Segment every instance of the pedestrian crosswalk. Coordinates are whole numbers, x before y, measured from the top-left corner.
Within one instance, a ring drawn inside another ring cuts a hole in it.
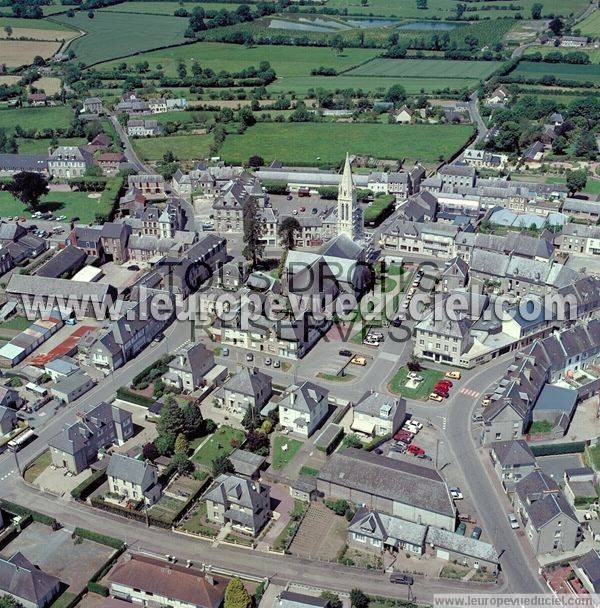
[[[464,388],[459,391],[460,393],[474,398],[479,396],[480,394],[481,393],[472,389]]]

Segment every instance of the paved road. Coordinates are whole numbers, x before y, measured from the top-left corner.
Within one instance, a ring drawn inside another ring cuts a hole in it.
[[[153,173],[148,167],[144,165],[137,155],[131,143],[127,134],[114,114],[109,114],[108,117],[121,141],[127,161],[139,171],[145,173]]]
[[[485,139],[488,133],[488,129],[483,120],[479,111],[478,96],[478,92],[474,91],[469,98],[468,104],[470,119],[477,127],[477,132],[476,141],[480,141]]]

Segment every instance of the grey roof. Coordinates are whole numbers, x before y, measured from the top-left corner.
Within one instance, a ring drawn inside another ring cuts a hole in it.
[[[359,508],[348,527],[348,531],[378,539],[384,543],[395,546],[400,542],[406,542],[416,546],[423,546],[426,536],[427,526],[411,522],[376,511],[370,511],[365,508]]]
[[[279,602],[278,604],[279,608],[303,608],[307,607],[314,608],[327,608],[329,604],[328,600],[320,597],[315,597],[289,591],[282,591],[279,596]]]
[[[363,247],[344,234],[341,234],[331,239],[321,247],[319,253],[324,256],[342,258],[350,260],[357,260],[363,252]]]
[[[244,367],[228,380],[224,383],[223,387],[230,391],[254,397],[256,398],[262,390],[266,390],[270,387],[272,378],[266,374],[257,370],[252,370]]]
[[[54,384],[51,389],[54,394],[58,393],[66,395],[85,386],[87,384],[91,382],[91,378],[81,370],[68,376],[64,377]]]
[[[595,592],[600,594],[600,551],[597,549],[592,549],[582,557],[576,564],[585,574],[592,585]]]
[[[542,390],[539,397],[536,402],[534,407],[534,411],[542,411],[564,412],[570,415],[574,408],[578,398],[577,390],[546,384]]]
[[[403,406],[404,410],[406,406],[403,399],[397,398],[371,390],[364,394],[362,398],[355,405],[354,410],[371,416],[383,419],[393,419],[399,407]]]
[[[66,273],[72,270],[78,270],[84,265],[87,255],[83,250],[71,245],[69,245],[61,250],[36,271],[37,276],[53,278],[57,278]]]
[[[466,536],[450,531],[430,526],[427,531],[426,542],[435,547],[449,550],[466,556],[480,559],[496,564],[500,561],[497,551],[491,544]]]
[[[91,165],[93,160],[91,153],[86,149],[74,146],[59,146],[50,154],[49,161],[52,162],[56,161],[63,162],[63,161],[70,162],[84,163],[87,165]]]
[[[0,558],[0,591],[7,593],[17,598],[39,605],[52,591],[57,592],[60,582],[58,578],[44,572],[31,563],[21,552],[17,552],[8,559]]]
[[[25,171],[32,172],[40,172],[47,171],[48,167],[48,157],[41,155],[7,154],[0,154],[0,170],[15,172]]]
[[[227,505],[232,502],[239,506],[249,508],[254,513],[260,503],[258,499],[259,494],[265,487],[258,483],[235,475],[223,474],[218,476],[214,483],[208,490],[203,497],[206,500],[210,500],[221,505]],[[236,519],[239,514],[236,510]]]
[[[291,385],[285,395],[280,402],[280,406],[286,407],[295,411],[307,413],[312,413],[318,406],[321,401],[328,398],[329,391],[309,381],[306,381],[299,385]]]
[[[438,174],[444,175],[457,176],[466,176],[475,177],[476,171],[474,167],[467,165],[449,164],[451,165],[444,165],[442,168],[438,170]]]
[[[511,467],[515,466],[536,465],[535,457],[528,444],[523,440],[512,440],[510,441],[499,441],[491,443],[491,448],[495,453],[499,463],[503,466]]]
[[[7,293],[20,294],[26,294],[44,296],[50,296],[55,295],[80,297],[85,296],[98,297],[100,301],[110,294],[116,294],[115,288],[109,285],[100,283],[94,283],[27,275],[13,274],[6,289]]]
[[[526,511],[533,526],[538,530],[550,522],[561,513],[578,523],[575,513],[555,481],[543,472],[536,470],[517,482],[515,490],[523,507]]]
[[[454,505],[445,482],[438,472],[430,468],[381,456],[353,448],[349,448],[340,452],[334,453],[316,478],[320,480],[350,488],[433,512],[452,517],[456,514]]]
[[[11,421],[16,419],[16,414],[15,410],[8,408],[4,406],[0,406],[0,422],[1,422],[6,419],[7,420],[11,420]]]
[[[155,466],[145,461],[119,454],[113,454],[110,459],[107,469],[107,475],[114,478],[125,481],[130,482],[135,485],[142,485],[148,469]]]
[[[265,463],[266,457],[254,453],[240,448],[235,449],[229,457],[229,459],[233,466],[236,473],[247,476],[251,476]]]
[[[49,362],[44,365],[46,371],[52,371],[58,374],[63,375],[68,375],[75,372],[80,369],[73,359],[69,357],[60,357]]]

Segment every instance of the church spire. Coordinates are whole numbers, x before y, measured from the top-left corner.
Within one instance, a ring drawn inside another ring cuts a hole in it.
[[[349,156],[349,154],[347,153],[343,172],[338,194],[344,198],[351,197],[354,188],[354,184],[351,167]]]
[[[356,238],[360,231],[358,224],[363,223],[360,217],[360,210],[357,206],[356,189],[353,179],[349,156],[347,153],[342,176],[338,190],[337,211],[337,222],[338,234],[344,234],[352,239]]]

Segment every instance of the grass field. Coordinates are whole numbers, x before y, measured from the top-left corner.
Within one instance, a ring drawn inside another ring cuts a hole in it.
[[[404,366],[398,370],[390,382],[389,387],[390,392],[397,394],[401,394],[404,398],[423,400],[427,400],[429,395],[432,391],[436,383],[444,377],[444,373],[436,370],[423,369],[417,373],[424,379],[415,390],[405,387],[408,376],[408,369]]]
[[[54,77],[43,77],[32,83],[36,88],[44,91],[48,95],[53,95],[60,92],[61,86],[61,82],[60,78]]]
[[[273,447],[273,462],[272,464],[275,469],[280,469],[286,466],[291,461],[302,446],[302,442],[282,435],[278,435],[274,438]],[[283,446],[287,446],[287,450],[283,450]]]
[[[129,12],[164,15],[173,15],[174,11],[180,8],[183,8],[191,12],[195,7],[199,6],[199,2],[188,2],[182,1],[176,2],[166,1],[168,2],[151,1],[147,2],[143,1],[131,1],[101,9],[105,12]],[[205,11],[224,9],[230,11],[235,10],[238,5],[233,3],[203,2],[200,4]]]
[[[304,95],[311,89],[315,90],[319,88],[331,91],[348,89],[361,90],[365,92],[384,93],[395,84],[399,84],[403,86],[408,94],[430,93],[447,89],[451,91],[466,89],[474,89],[477,85],[477,81],[470,79],[448,78],[394,78],[373,76],[369,77],[340,75],[336,77],[314,76],[303,76],[279,79],[267,87],[268,92],[281,93],[294,92],[299,95]]]
[[[43,30],[66,31],[73,31],[61,24],[47,19],[38,19],[34,20],[21,18],[9,17],[0,17],[0,29],[10,25],[13,29],[22,28]],[[5,34],[3,31],[2,33],[3,37]]]
[[[564,54],[571,52],[582,52],[589,56],[591,62],[596,64],[600,62],[600,49],[562,48],[558,48],[551,46],[538,45],[536,46],[528,47],[525,52],[525,57],[538,52],[544,55],[553,52],[560,52]],[[599,32],[596,36],[600,36]]]
[[[259,154],[268,162],[277,159],[287,164],[308,166],[321,163],[338,163],[342,161],[347,151],[351,150],[356,154],[367,154],[382,158],[405,158],[435,163],[441,155],[446,158],[462,145],[472,133],[472,127],[464,125],[407,125],[328,123],[262,123],[249,128],[241,135],[228,135],[219,152],[220,157],[233,164],[246,163],[251,155]]]
[[[213,140],[212,135],[207,134],[205,135],[175,135],[156,138],[136,139],[132,140],[135,150],[143,160],[153,161],[160,160],[167,151],[173,152],[179,159],[186,160],[190,160],[196,158],[206,157],[209,152],[209,148]]]
[[[225,455],[227,456],[244,441],[244,435],[243,431],[225,425],[218,428],[216,432],[211,436],[193,456],[193,461],[210,468],[213,461],[218,458]]]
[[[356,66],[377,56],[380,52],[375,49],[346,49],[341,55],[329,48],[319,48],[284,46],[255,46],[249,49],[241,45],[208,42],[201,42],[195,44],[146,53],[123,60],[132,65],[141,61],[148,61],[151,69],[161,64],[167,76],[176,76],[178,63],[182,61],[190,68],[195,59],[203,66],[218,71],[223,70],[234,72],[253,65],[257,66],[263,61],[269,61],[279,77],[309,75],[312,68],[317,68],[321,66],[334,68],[340,71]],[[100,69],[109,69],[123,61],[112,61],[97,67]]]
[[[59,22],[85,31],[87,34],[71,43],[69,49],[75,52],[78,60],[88,65],[94,63],[132,54],[161,46],[180,43],[185,40],[183,35],[187,27],[187,20],[175,17],[95,11],[93,20],[89,18],[86,12],[77,12],[72,19],[63,14],[54,18]]]
[[[600,84],[600,65],[586,65],[559,63],[558,64],[548,63],[541,63],[522,61],[511,74],[517,77],[540,79],[547,75],[552,75],[561,80],[570,80],[578,82],[594,81],[596,85]]]
[[[101,193],[100,198],[90,198],[88,193],[76,191],[64,192],[52,192],[41,198],[40,210],[56,212],[66,215],[68,218],[78,216],[83,224],[94,222],[96,213],[100,213],[106,215],[110,212],[118,180],[114,179],[108,181],[107,189]],[[30,212],[26,211],[23,204],[6,191],[0,191],[0,206],[3,215],[23,215],[30,218]]]
[[[582,35],[584,35],[596,38],[600,36],[600,10],[597,9],[588,17],[580,23],[576,24],[576,29],[579,29]]]
[[[0,110],[0,123],[2,127],[10,131],[19,125],[25,130],[37,129],[38,130],[62,128],[68,127],[73,117],[73,111],[70,107],[64,106],[57,106],[53,107],[23,108]]]
[[[501,66],[501,62],[488,61],[464,61],[416,59],[394,59],[376,58],[371,61],[351,70],[346,74],[356,76],[380,76],[401,78],[405,77],[412,78],[450,79],[452,78],[481,80],[486,78],[494,72]]]
[[[52,140],[47,138],[35,139],[31,139],[17,138],[17,142],[18,152],[21,154],[47,154],[49,149],[52,144]],[[82,146],[87,144],[87,140],[84,138],[58,138],[58,144],[68,146]]]
[[[39,55],[46,59],[54,55],[60,47],[61,42],[31,40],[16,40],[0,39],[0,57],[3,63],[8,67],[17,67],[30,65],[35,57]]]

